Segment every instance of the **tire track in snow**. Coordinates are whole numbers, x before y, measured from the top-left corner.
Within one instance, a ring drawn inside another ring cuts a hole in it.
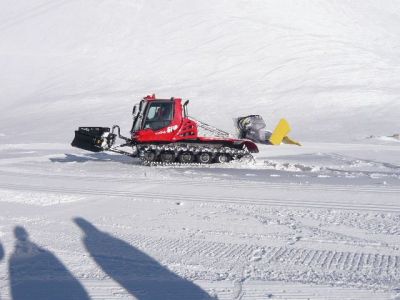
[[[362,252],[327,250],[321,250],[288,246],[262,246],[255,244],[233,243],[188,239],[178,239],[162,237],[152,237],[141,235],[130,235],[124,239],[136,247],[158,259],[163,264],[170,267],[174,272],[183,272],[191,280],[200,280],[218,276],[215,274],[225,274],[226,278],[218,279],[243,280],[243,266],[249,266],[252,271],[247,275],[246,280],[267,280],[306,283],[331,284],[338,286],[371,286],[387,288],[392,284],[400,281],[400,269],[397,267],[400,261],[400,255]],[[122,266],[130,259],[128,252],[126,256],[122,255],[112,258],[120,261]],[[107,249],[99,249],[92,255],[109,256],[111,252]]]
[[[400,194],[400,188],[383,186],[361,186],[343,185],[301,184],[274,183],[251,181],[246,181],[245,183],[241,180],[223,180],[219,181],[213,181],[212,185],[216,187],[239,188],[262,189],[260,190],[271,189],[299,190],[299,188],[304,191],[327,191],[350,192],[381,193],[380,194],[386,193],[390,194],[391,193]],[[194,186],[203,187],[206,181],[202,180],[198,181],[182,179],[177,180],[165,178],[161,179],[153,178],[133,178],[129,179],[116,177],[98,176],[74,175],[44,174],[35,172],[25,173],[20,173],[9,171],[0,170],[0,174],[26,178],[36,177],[52,179],[74,179],[82,181],[95,182],[100,182],[98,181],[113,183],[138,184],[146,183],[157,184],[165,184],[172,183],[175,185],[185,186],[189,185]]]
[[[56,187],[16,184],[12,184],[0,183],[0,188],[10,190],[53,193],[69,194],[93,196],[116,197],[139,199],[161,200],[172,201],[181,201],[203,203],[234,204],[245,205],[259,205],[291,207],[330,209],[389,212],[400,213],[400,205],[384,204],[374,204],[368,203],[358,204],[335,201],[314,200],[300,200],[288,198],[273,198],[249,196],[250,198],[233,196],[218,196],[218,199],[213,196],[189,195],[175,194],[171,193],[166,194],[147,192],[135,192],[129,191],[81,188]]]
[[[395,299],[390,293],[382,291],[350,288],[346,288],[327,286],[322,286],[294,284],[283,282],[264,282],[252,281],[242,285],[243,299],[257,300],[274,299],[299,300],[317,300],[327,299],[326,295],[329,295],[330,300],[356,299],[391,300]],[[87,289],[92,299],[101,300],[133,299],[133,297],[122,288],[105,280],[100,280],[83,278],[79,280]],[[232,295],[234,291],[233,283],[229,281],[208,282],[206,281],[194,281],[205,290],[218,295],[218,300],[233,300]]]

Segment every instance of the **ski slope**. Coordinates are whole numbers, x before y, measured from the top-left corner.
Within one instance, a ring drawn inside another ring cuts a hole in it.
[[[1,0],[0,9],[0,299],[185,299],[400,299],[400,144],[399,140],[400,6],[399,1],[244,1],[120,0],[116,1],[50,0],[22,1]],[[287,118],[293,127],[292,136],[304,146],[262,146],[254,161],[205,166],[143,166],[139,160],[106,153],[91,153],[69,147],[77,126],[108,126],[120,124],[125,134],[130,130],[132,105],[151,92],[163,97],[176,96],[191,100],[189,111],[194,117],[233,133],[232,118],[247,114],[262,114],[271,130],[281,117]]]
[[[76,124],[86,120],[99,124],[117,122],[127,126],[130,121],[128,114],[132,105],[145,94],[154,92],[162,97],[178,96],[192,100],[191,113],[199,118],[228,130],[233,130],[232,117],[251,113],[260,113],[272,128],[282,116],[291,121],[296,135],[302,140],[345,141],[364,138],[369,135],[391,135],[399,132],[395,125],[399,109],[399,57],[399,9],[397,1],[358,1],[347,3],[280,1],[202,1],[189,4],[184,0],[164,1],[121,0],[117,3],[108,1],[56,0],[19,1],[5,0],[1,3],[0,26],[1,100],[6,110],[0,122],[3,133],[17,140],[25,135],[42,142],[43,135],[49,134],[59,142],[69,137]],[[35,122],[35,130],[28,130],[18,127],[24,120]],[[49,128],[48,124],[56,121],[58,126]],[[60,114],[69,116],[59,119]]]

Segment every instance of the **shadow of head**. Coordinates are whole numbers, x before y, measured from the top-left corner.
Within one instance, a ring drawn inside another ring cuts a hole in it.
[[[14,229],[14,234],[15,238],[19,241],[27,241],[29,239],[29,235],[27,231],[21,226],[16,226]]]
[[[81,228],[81,230],[86,234],[91,234],[100,232],[98,229],[89,222],[83,218],[81,217],[77,217],[72,220]]]

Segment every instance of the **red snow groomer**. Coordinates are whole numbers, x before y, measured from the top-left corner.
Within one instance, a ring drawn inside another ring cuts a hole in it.
[[[256,144],[249,140],[235,138],[228,133],[190,117],[187,110],[188,100],[183,103],[181,98],[157,99],[154,94],[142,99],[133,109],[133,122],[130,139],[121,135],[119,126],[115,124],[112,128],[104,127],[81,127],[76,131],[72,146],[94,152],[109,151],[140,158],[144,161],[150,163],[154,162],[171,163],[177,162],[184,163],[190,163],[195,162],[203,164],[216,163],[223,163],[242,158],[258,152]],[[123,140],[122,144],[116,144],[116,138]]]

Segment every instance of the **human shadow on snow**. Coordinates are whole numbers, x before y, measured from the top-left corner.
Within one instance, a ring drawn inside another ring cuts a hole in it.
[[[83,300],[90,299],[86,291],[80,283],[70,272],[54,254],[30,241],[27,231],[22,226],[17,226],[14,230],[16,241],[14,251],[9,260],[9,272],[12,300],[56,300],[70,300],[75,299]]]
[[[0,241],[0,262],[4,257],[4,250],[2,245]]]
[[[140,300],[199,300],[212,299],[206,292],[192,282],[180,277],[167,269],[155,260],[149,256],[126,242],[98,229],[83,218],[75,218],[74,220],[84,233],[83,241],[86,248],[92,257],[102,270],[117,282],[132,295]]]
[[[0,262],[1,262],[4,256],[4,250],[2,245],[0,241]],[[0,294],[0,298],[1,300],[1,296]]]

